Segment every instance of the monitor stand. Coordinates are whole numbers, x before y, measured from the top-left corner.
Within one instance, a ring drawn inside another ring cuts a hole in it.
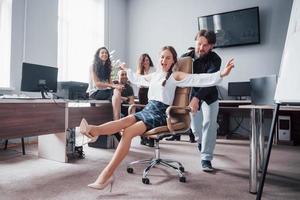
[[[245,96],[238,96],[237,95],[236,100],[247,100],[247,97]]]
[[[48,99],[46,97],[48,89],[46,85],[40,85],[40,88],[42,99]]]
[[[41,89],[41,93],[42,99],[47,99],[45,95],[45,92],[47,95],[47,92],[46,91],[42,91]]]

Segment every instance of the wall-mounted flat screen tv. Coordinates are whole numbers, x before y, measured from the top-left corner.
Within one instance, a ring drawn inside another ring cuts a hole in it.
[[[257,7],[250,8],[221,13],[206,16],[202,16],[198,17],[198,28],[199,30],[203,29],[212,30],[216,33],[217,40],[216,41],[215,47],[224,47],[244,45],[253,44],[260,44],[260,36],[259,13],[259,8]]]

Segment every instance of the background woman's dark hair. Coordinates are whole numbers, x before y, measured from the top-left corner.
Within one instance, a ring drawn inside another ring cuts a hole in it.
[[[143,75],[145,74],[145,70],[143,66],[143,61],[144,63],[145,58],[148,58],[150,63],[150,67],[153,67],[154,66],[151,58],[147,53],[143,53],[139,58],[137,69],[137,73]]]
[[[173,48],[175,47],[169,46],[164,46],[162,49],[162,51],[167,50],[169,50],[171,53],[173,57],[174,62],[171,66],[167,73],[166,77],[162,84],[162,86],[165,86],[166,82],[170,76],[172,74],[174,65],[177,63],[177,53],[175,49]]]
[[[96,74],[100,81],[108,81],[110,80],[111,72],[111,65],[110,56],[109,52],[106,47],[100,47],[96,52],[94,56],[93,66],[93,70]],[[103,62],[99,57],[99,52],[104,49],[105,50],[106,50],[108,55],[108,59],[103,63]]]
[[[210,31],[205,29],[200,30],[197,34],[196,33],[195,40],[198,40],[196,39],[202,36],[206,38],[209,44],[215,44],[216,42],[216,33],[215,35],[214,31]]]

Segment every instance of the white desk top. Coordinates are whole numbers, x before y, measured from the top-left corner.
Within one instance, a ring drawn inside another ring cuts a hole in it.
[[[222,103],[227,104],[225,103],[232,104],[251,104],[251,100],[219,100],[219,103]]]
[[[267,110],[267,109],[271,110],[275,108],[275,105],[255,105],[249,104],[251,105],[240,105],[239,108],[244,109],[262,109]],[[289,106],[283,105],[285,106],[280,106],[280,110],[285,111],[300,111],[300,106]]]
[[[274,106],[270,105],[256,105],[251,104],[247,105],[240,105],[239,108],[250,109],[274,109]]]
[[[98,104],[110,104],[112,103],[108,100],[67,100],[68,106],[69,107],[89,107],[91,106],[91,102],[92,103],[97,105]]]
[[[63,103],[74,104],[78,104],[83,103],[81,104],[88,103],[96,103],[94,104],[100,103],[98,104],[105,103],[111,103],[110,101],[106,100],[73,100],[55,99],[47,99],[29,98],[6,98],[8,99],[2,98],[4,99],[0,99],[0,103]]]
[[[0,103],[67,103],[63,100],[57,99],[52,100],[54,99],[43,99],[27,98],[18,98],[12,99],[14,98],[9,98],[7,99],[0,99]]]

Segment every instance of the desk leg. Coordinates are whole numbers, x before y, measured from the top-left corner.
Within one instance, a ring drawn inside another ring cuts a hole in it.
[[[261,173],[262,169],[264,160],[264,141],[265,143],[264,139],[263,126],[263,113],[262,109],[259,109],[258,112],[259,112],[258,115],[258,123],[259,127],[258,125],[259,131],[258,129],[259,133],[259,170]]]
[[[252,193],[256,193],[257,191],[257,140],[256,127],[257,129],[256,122],[256,110],[257,109],[253,108],[251,110],[251,130],[252,128],[250,139],[250,171],[249,188],[249,192]]]

